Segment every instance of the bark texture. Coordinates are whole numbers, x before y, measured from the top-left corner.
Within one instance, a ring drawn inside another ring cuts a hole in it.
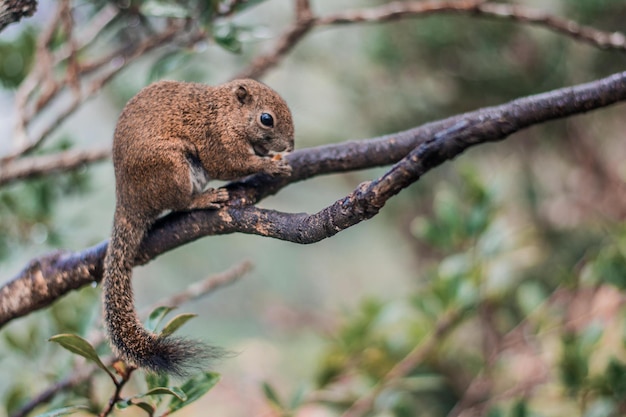
[[[566,117],[605,107],[626,100],[626,71],[596,81],[515,100],[499,106],[486,108],[426,124],[406,131],[371,139],[347,142],[294,151],[288,158],[294,172],[289,178],[275,178],[265,175],[256,175],[228,185],[231,198],[228,206],[220,210],[202,210],[168,215],[157,222],[143,240],[134,265],[144,264],[167,251],[205,236],[240,232],[275,238],[301,244],[316,243],[376,215],[388,200],[435,167],[456,157],[472,146],[503,140],[519,130],[554,119]],[[34,260],[12,280],[0,289],[0,327],[12,320],[48,305],[68,292],[101,279],[103,259],[107,245],[106,241],[80,252],[57,252]],[[393,165],[384,175],[358,186],[353,192],[314,214],[281,212],[257,208],[254,204],[290,184],[320,175],[387,165]]]

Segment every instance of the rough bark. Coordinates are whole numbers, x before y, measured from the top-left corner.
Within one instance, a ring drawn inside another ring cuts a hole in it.
[[[24,17],[29,17],[33,15],[37,8],[37,0],[2,0],[0,3],[0,32],[7,26],[12,23],[20,21]]]
[[[288,158],[294,172],[290,178],[274,178],[258,175],[228,185],[232,197],[228,207],[218,211],[209,210],[172,214],[158,220],[142,244],[135,264],[143,264],[167,251],[205,236],[239,232],[275,238],[302,244],[318,242],[377,214],[387,200],[440,164],[456,157],[472,146],[502,140],[522,129],[551,120],[579,114],[626,100],[626,71],[596,81],[515,100],[505,104],[459,115],[394,134],[372,139],[340,143],[295,151]],[[107,241],[79,252],[58,252],[34,260],[10,282],[0,289],[0,327],[12,320],[48,305],[67,292],[101,279],[103,260]],[[315,214],[281,212],[258,208],[252,205],[288,185],[319,175],[383,166],[394,164],[382,177],[360,185],[350,194]]]

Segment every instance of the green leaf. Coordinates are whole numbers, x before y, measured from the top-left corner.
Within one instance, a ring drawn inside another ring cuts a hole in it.
[[[251,7],[259,4],[264,2],[266,0],[248,0],[246,1],[238,2],[236,6],[235,6],[233,10],[236,14]]]
[[[602,337],[604,330],[604,325],[597,321],[592,321],[580,334],[580,346],[583,352],[587,352],[590,354],[592,353],[595,345],[599,342]]]
[[[168,406],[169,411],[172,412],[176,411],[195,401],[201,397],[217,384],[220,378],[219,374],[211,372],[205,372],[197,375],[185,382],[180,388],[187,398],[184,401],[174,397]]]
[[[2,398],[2,402],[8,415],[12,415],[31,398],[32,394],[26,385],[15,380],[12,385]]]
[[[139,397],[151,396],[149,395],[170,395],[175,397],[182,401],[187,400],[187,396],[181,388],[177,387],[155,387]]]
[[[144,402],[140,402],[138,403],[132,404],[140,408],[146,412],[149,416],[153,416],[155,411],[155,406],[154,408],[151,404]]]
[[[190,10],[182,5],[174,2],[161,1],[157,0],[149,0],[140,5],[140,12],[145,15],[157,17],[182,18],[186,18],[190,16]]]
[[[265,396],[271,404],[282,410],[284,407],[277,393],[273,387],[267,382],[263,382],[262,387],[263,392]]]
[[[187,400],[187,395],[178,387],[155,387],[144,393],[136,395],[124,401],[119,402],[115,405],[120,409],[124,409],[134,405],[143,409],[151,415],[153,415],[155,409],[162,402],[160,396],[166,395],[172,396],[176,399],[183,402]],[[135,402],[142,398],[148,397],[149,396],[159,396],[156,400],[156,406],[143,402]]]
[[[125,401],[118,401],[115,405],[117,409],[123,410],[128,408],[132,406],[136,406],[147,412],[149,416],[153,416],[155,411],[155,407],[149,403],[143,402],[133,402],[133,399],[129,399]]]
[[[527,315],[532,314],[537,308],[543,304],[547,297],[544,288],[538,282],[530,281],[521,284],[516,292],[517,302],[523,312]]]
[[[169,383],[169,379],[166,373],[159,374],[153,373],[145,373],[145,380],[149,390],[152,390],[156,388],[167,387]],[[162,402],[163,398],[162,397],[158,397],[154,399],[158,407],[158,405]]]
[[[155,373],[145,373],[145,379],[146,383],[149,389],[168,386],[169,379],[167,374],[163,373],[159,374]]]
[[[172,334],[182,326],[189,320],[197,316],[196,314],[189,313],[185,313],[176,316],[168,322],[160,333],[161,337],[166,337]]]
[[[60,334],[52,337],[48,340],[59,344],[64,348],[72,353],[77,354],[93,362],[108,373],[109,371],[102,361],[101,361],[92,345],[88,341],[77,335],[71,334]]]
[[[118,409],[123,410],[130,407],[135,404],[132,403],[132,399],[127,399],[129,400],[122,401],[118,401],[115,403],[115,407]]]
[[[181,68],[188,63],[194,54],[186,50],[177,50],[166,54],[165,54],[158,59],[154,64],[151,69],[148,77],[150,82],[156,81],[164,77],[164,76]]]
[[[306,388],[304,385],[300,385],[291,398],[289,405],[291,410],[294,410],[300,407],[303,403],[305,398],[306,392]]]
[[[623,398],[626,394],[626,366],[615,358],[611,358],[605,372],[605,377],[609,388],[616,398]]]
[[[589,372],[589,358],[588,354],[582,351],[579,339],[574,333],[569,332],[562,335],[561,341],[562,343],[562,350],[561,357],[559,361],[559,366],[561,375],[561,379],[566,388],[570,391],[570,394],[574,394],[582,388]]]
[[[26,356],[33,356],[36,343],[33,343],[32,337],[36,330],[33,325],[30,325],[27,331],[10,331],[4,332],[4,339],[14,352],[18,352]]]
[[[164,317],[166,315],[176,307],[160,306],[153,310],[145,323],[145,329],[151,332],[155,332],[156,329],[161,321]]]
[[[213,27],[213,37],[217,44],[229,51],[236,53],[240,53],[242,49],[242,44],[238,37],[239,31],[237,27],[231,23],[223,25]]]
[[[25,28],[16,38],[9,41],[0,41],[0,86],[8,88],[15,88],[19,86],[31,69],[34,59],[36,49],[37,31],[32,28]]]
[[[89,408],[85,406],[68,406],[70,407],[65,407],[53,410],[50,411],[42,414],[37,415],[36,417],[57,417],[72,414],[79,411],[80,410],[84,410]]]
[[[511,413],[512,417],[528,417],[529,415],[528,408],[526,402],[522,401],[518,401],[513,407],[511,411]]]

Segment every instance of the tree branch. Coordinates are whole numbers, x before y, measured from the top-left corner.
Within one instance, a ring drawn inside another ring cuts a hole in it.
[[[489,2],[482,0],[464,0],[460,1],[419,1],[393,2],[375,8],[342,12],[319,19],[315,22],[317,26],[342,24],[372,22],[376,23],[439,13],[451,13],[464,14],[494,19],[506,19],[521,23],[530,23],[590,44],[599,48],[626,51],[626,36],[618,32],[609,33],[590,27],[581,25],[574,21],[555,16],[537,9],[523,6]]]
[[[5,0],[0,2],[0,32],[7,26],[12,23],[17,22],[23,17],[29,17],[33,15],[37,9],[37,0]]]
[[[504,139],[513,133],[533,125],[605,107],[626,99],[626,71],[596,81],[515,100],[502,105],[482,109],[424,125],[407,131],[368,140],[354,141],[295,151],[287,157],[293,168],[292,177],[275,179],[265,175],[257,175],[227,185],[232,196],[228,206],[220,210],[204,210],[171,214],[159,220],[153,227],[141,247],[135,264],[143,264],[169,250],[205,236],[239,232],[276,238],[302,244],[318,242],[375,215],[391,197],[443,162],[459,155],[471,146]],[[0,327],[14,319],[46,306],[67,292],[101,279],[103,259],[107,241],[79,252],[58,252],[34,260],[11,281],[0,289]],[[396,163],[389,171],[376,180],[362,184],[350,194],[317,213],[310,215],[303,213],[293,214],[258,208],[251,205],[290,184],[320,175],[386,165]]]
[[[65,172],[69,170],[75,169],[90,163],[100,161],[110,156],[110,149],[95,149],[91,150],[70,150],[48,155],[30,157],[13,160],[0,165],[0,186],[6,185],[16,181],[47,175],[58,172]]]
[[[626,36],[619,32],[607,32],[581,25],[574,21],[558,17],[542,11],[528,7],[490,2],[483,0],[420,0],[418,1],[394,1],[375,7],[344,11],[322,16],[316,16],[307,4],[305,13],[296,13],[295,22],[282,33],[271,50],[260,55],[250,63],[249,67],[238,74],[238,77],[260,78],[266,72],[278,64],[282,58],[298,44],[308,32],[317,27],[367,23],[379,23],[403,19],[424,17],[435,14],[461,14],[492,19],[503,19],[525,24],[532,24],[570,37],[575,40],[584,42],[599,48],[626,51]]]
[[[274,47],[270,52],[257,56],[246,69],[237,74],[234,78],[252,78],[257,79],[268,70],[276,66],[284,56],[286,56],[295,46],[313,27],[315,23],[315,19],[308,0],[296,0],[295,9],[295,22],[287,29],[283,33],[279,38]]]
[[[233,283],[241,278],[252,269],[252,263],[248,261],[243,261],[228,269],[210,276],[198,282],[192,284],[181,292],[160,300],[153,305],[141,311],[139,315],[144,318],[158,306],[179,306],[190,301],[206,296],[224,287]],[[83,383],[92,377],[95,372],[101,371],[101,369],[95,366],[86,366],[82,364],[75,367],[72,373],[61,381],[46,389],[34,397],[13,414],[9,417],[26,417],[35,409],[43,404],[50,402],[59,393],[70,389],[79,384]],[[97,346],[105,341],[105,335],[101,332],[97,332],[88,340],[92,346]]]

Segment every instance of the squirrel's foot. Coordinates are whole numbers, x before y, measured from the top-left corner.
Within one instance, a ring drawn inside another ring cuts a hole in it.
[[[222,207],[224,202],[228,201],[229,197],[228,189],[222,188],[215,189],[213,188],[209,188],[202,193],[196,196],[195,197],[190,206],[190,209],[218,209]]]
[[[292,173],[292,168],[283,158],[278,160],[272,160],[272,163],[265,172],[273,176],[290,176]]]

